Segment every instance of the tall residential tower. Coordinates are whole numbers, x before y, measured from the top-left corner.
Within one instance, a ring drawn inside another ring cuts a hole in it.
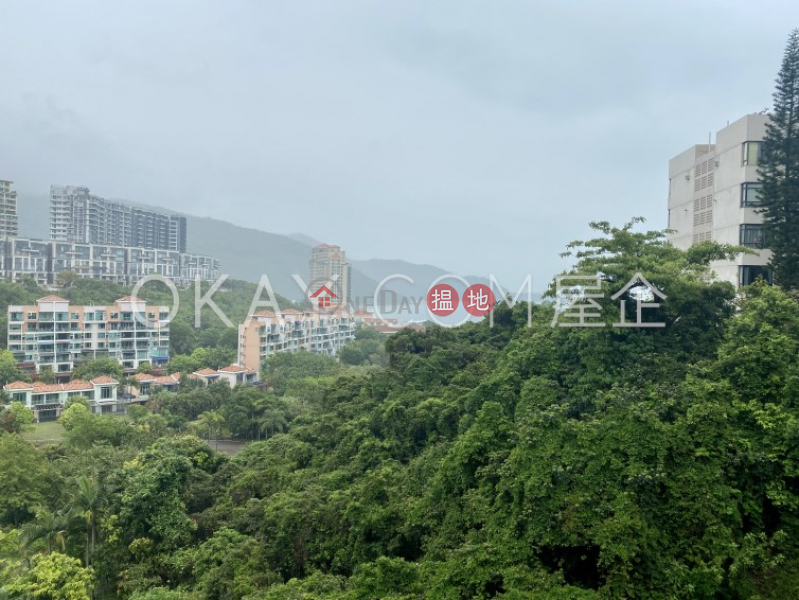
[[[17,196],[17,192],[11,189],[12,181],[0,180],[0,237],[16,237],[18,233]]]
[[[312,249],[310,263],[310,279],[309,284],[317,289],[322,285],[327,284],[328,288],[336,295],[331,301],[348,309],[351,297],[351,266],[346,260],[346,254],[338,245],[320,244]]]
[[[52,185],[51,190],[51,239],[55,241],[114,245],[186,252],[186,217],[133,206],[92,195],[87,187],[63,186]]]

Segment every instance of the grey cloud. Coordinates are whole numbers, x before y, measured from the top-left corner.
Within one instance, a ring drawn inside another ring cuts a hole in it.
[[[664,227],[667,159],[735,118],[768,105],[793,7],[783,2],[573,2],[430,2],[312,1],[299,3],[239,1],[31,2],[0,7],[6,41],[0,71],[0,177],[16,180],[19,192],[43,193],[52,182],[85,184],[104,195],[151,203],[279,233],[301,232],[320,240],[333,238],[357,258],[401,258],[477,275],[494,272],[511,283],[532,271],[535,281],[544,281],[563,265],[557,255],[569,240],[585,236],[588,220],[607,219],[618,222],[641,213],[652,227]]]

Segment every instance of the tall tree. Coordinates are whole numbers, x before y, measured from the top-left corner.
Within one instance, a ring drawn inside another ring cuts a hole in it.
[[[66,514],[51,511],[45,507],[38,507],[35,514],[35,518],[22,526],[20,530],[20,538],[24,547],[32,547],[38,540],[43,540],[47,554],[59,550],[64,551],[66,546],[66,538],[69,526],[69,518]]]
[[[78,513],[85,521],[87,535],[85,551],[84,566],[91,567],[91,558],[94,552],[98,513],[107,501],[104,489],[97,481],[81,474],[75,479],[76,487],[72,494],[70,508]]]
[[[29,379],[24,373],[18,369],[16,360],[11,352],[7,350],[0,350],[0,384],[4,385],[19,380],[23,380],[28,381]]]
[[[794,30],[790,36],[785,51],[781,69],[777,78],[773,109],[766,127],[759,172],[762,188],[761,195],[768,238],[767,242],[773,253],[771,263],[777,283],[786,289],[799,289],[799,182],[799,30]]]
[[[284,413],[278,410],[269,408],[264,412],[259,421],[259,427],[261,432],[265,433],[267,439],[272,435],[284,431],[288,424]]]
[[[44,453],[18,435],[12,434],[2,434],[0,438],[0,520],[17,525],[32,512],[31,507],[43,504],[49,484],[47,480],[48,466]]]
[[[207,437],[207,441],[210,443],[212,435],[214,436],[215,444],[218,448],[218,439],[225,422],[224,416],[220,411],[216,410],[214,411],[206,411],[199,415],[199,420],[202,428],[206,431]]]

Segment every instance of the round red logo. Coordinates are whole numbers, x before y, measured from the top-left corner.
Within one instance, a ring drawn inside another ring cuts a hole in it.
[[[493,308],[495,304],[495,297],[491,288],[483,284],[473,284],[465,290],[463,298],[463,304],[466,311],[471,315],[481,317],[489,313]]]
[[[459,302],[459,297],[457,292],[451,285],[440,283],[431,288],[428,292],[426,301],[429,311],[433,314],[441,317],[450,315],[458,308]]]

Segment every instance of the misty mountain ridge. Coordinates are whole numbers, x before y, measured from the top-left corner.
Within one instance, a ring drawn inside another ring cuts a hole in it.
[[[307,283],[311,249],[320,242],[302,233],[283,235],[237,225],[213,218],[180,213],[187,217],[187,252],[213,256],[220,261],[220,273],[236,279],[257,282],[266,274],[274,291],[292,300],[303,300],[306,294],[295,281],[292,275],[297,274]],[[437,279],[452,272],[434,265],[412,263],[399,259],[378,259],[356,260],[348,259],[352,266],[351,292],[355,303],[361,307],[373,297],[379,282],[390,277],[384,286],[387,301],[392,300],[392,292],[398,304],[403,296],[420,301],[421,314],[397,314],[388,307],[386,316],[407,320],[425,319],[428,315],[424,307],[424,299],[431,284]],[[19,230],[21,236],[47,240],[50,236],[49,208],[50,204],[49,195],[31,194],[20,191],[18,195]],[[461,294],[466,287],[458,280],[446,279],[443,282],[450,284]],[[166,212],[176,212],[156,206],[120,200],[138,206]],[[484,277],[463,277],[470,283],[489,283]],[[410,277],[414,283],[408,282],[396,275]]]

